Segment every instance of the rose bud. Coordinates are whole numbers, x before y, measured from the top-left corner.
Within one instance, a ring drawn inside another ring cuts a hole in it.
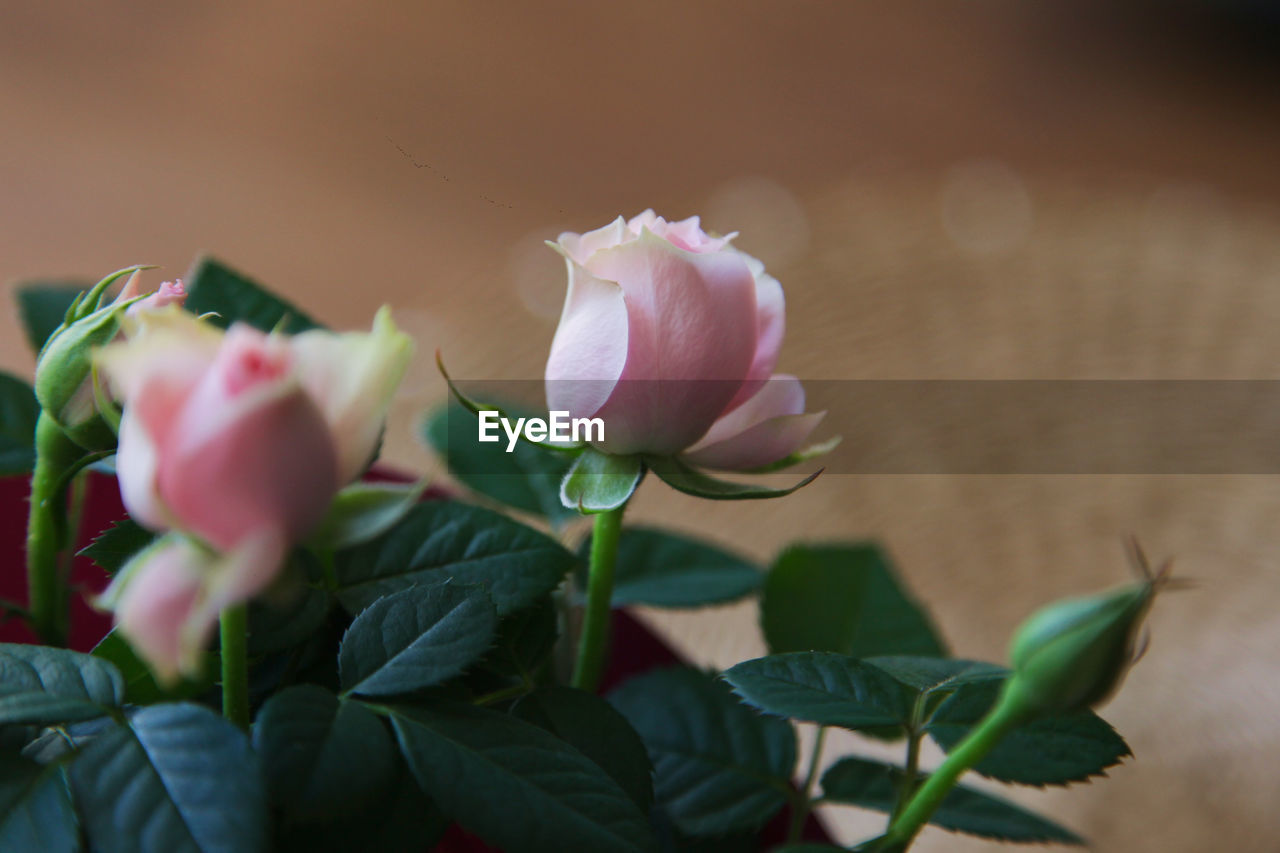
[[[322,517],[338,487],[358,475],[373,452],[394,391],[412,353],[411,341],[395,328],[386,312],[380,312],[373,334],[309,332],[292,339],[236,324],[226,333],[180,310],[153,313],[139,335],[101,351],[100,362],[125,402],[116,467],[127,508],[141,523],[156,529],[179,528],[223,550],[234,547],[243,537],[266,528],[276,529],[290,542],[301,540]]]
[[[270,535],[249,540],[227,555],[218,555],[177,534],[169,534],[133,557],[116,576],[95,604],[114,611],[116,624],[134,651],[149,664],[158,681],[169,685],[181,675],[199,676],[201,653],[210,640],[222,608],[254,596],[271,582],[284,555],[284,543]]]
[[[1010,654],[1013,673],[1006,688],[1010,696],[1034,714],[1065,713],[1091,708],[1109,697],[1119,686],[1134,659],[1137,635],[1157,589],[1157,582],[1146,581],[1096,595],[1067,599],[1048,605],[1029,617],[1013,635]]]
[[[567,295],[546,368],[546,386],[549,409],[604,420],[605,438],[598,448],[610,454],[643,453],[668,456],[688,451],[688,461],[709,467],[746,470],[778,461],[798,449],[823,415],[803,413],[804,395],[795,377],[772,377],[784,331],[784,301],[780,283],[765,273],[762,263],[730,246],[731,237],[711,237],[702,230],[697,217],[671,224],[648,210],[628,222],[621,219],[586,234],[563,233],[554,247],[565,257],[569,279]]]
[[[138,652],[166,673],[204,644],[220,609],[247,599],[268,585],[279,571],[287,548],[312,532],[345,481],[359,475],[374,452],[393,394],[412,354],[412,342],[394,326],[387,311],[379,312],[372,334],[310,332],[291,338],[236,324],[226,332],[174,307],[148,312],[144,323],[125,318],[126,338],[99,351],[97,360],[124,405],[116,464],[122,495],[131,516],[150,529],[181,531],[212,551],[200,557],[190,544],[167,551],[106,599],[124,633],[138,640]]]
[[[155,293],[144,295],[140,287],[140,268],[128,268],[105,278],[73,304],[62,324],[50,337],[42,349],[37,364],[35,389],[42,408],[73,441],[90,450],[109,449],[116,443],[115,433],[99,413],[92,370],[92,352],[115,339],[120,332],[122,319],[126,314],[140,319],[149,311],[171,304],[181,305],[186,295],[179,280],[175,283],[163,282]],[[105,288],[130,271],[130,278],[116,299],[104,305]]]

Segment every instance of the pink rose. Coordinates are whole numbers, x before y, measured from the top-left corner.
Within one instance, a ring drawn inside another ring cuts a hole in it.
[[[288,546],[304,538],[320,521],[340,487],[360,475],[374,453],[392,397],[412,353],[412,342],[395,328],[386,309],[378,313],[372,334],[336,334],[316,330],[293,337],[268,335],[242,324],[224,332],[174,307],[146,312],[145,322],[126,318],[126,339],[100,350],[97,358],[123,408],[116,464],[124,503],[135,520],[154,530],[175,530],[199,540],[216,553],[197,561],[191,548],[175,549],[116,593],[118,622],[128,637],[175,636],[165,625],[176,623],[204,638],[208,615],[193,602],[216,600],[219,608],[250,597],[273,580]],[[166,659],[190,658],[186,644],[165,649]],[[222,577],[229,569],[211,570],[206,564],[235,567],[237,582]],[[142,628],[144,611],[152,611],[159,627]],[[157,590],[133,590],[148,577],[156,578]]]
[[[222,608],[257,595],[274,579],[275,571],[285,556],[280,541],[270,536],[249,539],[225,556],[201,547],[184,536],[170,534],[134,557],[116,576],[96,604],[114,611],[117,628],[126,636],[137,655],[146,660],[160,683],[173,683],[180,675],[197,676],[200,670],[200,655],[212,636]]]
[[[613,454],[685,455],[689,462],[707,467],[746,470],[778,461],[798,449],[824,415],[804,413],[804,393],[795,377],[773,375],[784,332],[784,299],[779,281],[766,274],[762,263],[729,245],[734,235],[712,238],[701,229],[697,216],[672,224],[650,211],[584,234],[562,233],[556,246],[568,264],[569,289],[546,369],[548,408],[569,411],[572,417],[599,417],[606,427],[602,449]]]

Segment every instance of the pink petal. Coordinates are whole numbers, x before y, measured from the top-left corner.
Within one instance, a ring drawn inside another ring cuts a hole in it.
[[[610,397],[623,370],[628,350],[628,314],[622,288],[617,284],[597,278],[570,257],[566,257],[569,279],[568,291],[560,322],[552,343],[545,373],[547,402],[551,411],[569,411],[572,417],[593,417]]]
[[[207,647],[222,609],[247,600],[265,588],[277,575],[287,548],[280,533],[267,531],[227,555],[217,555],[202,549],[183,536],[169,536],[137,556],[124,567],[99,601],[114,610],[116,623],[135,651],[147,662],[160,682],[171,683],[181,674],[194,675],[199,673],[201,653]]]
[[[718,420],[698,444],[684,454],[685,460],[702,467],[735,470],[745,470],[769,464],[785,457],[802,446],[826,413],[803,414],[804,394],[801,384],[795,377],[780,375],[767,381],[756,395]]]
[[[735,253],[696,254],[681,250],[646,229],[636,241],[592,255],[588,268],[597,278],[617,282],[623,290],[628,323],[627,356],[618,387],[596,414],[604,419],[607,450],[617,453],[639,452],[674,453],[686,448],[708,429],[735,395],[747,374],[755,351],[756,306],[754,281],[744,261]]]
[[[236,343],[229,334],[228,344],[185,402],[167,442],[158,446],[157,482],[160,498],[184,528],[224,550],[230,550],[246,538],[267,529],[283,531],[293,541],[301,539],[321,519],[338,487],[337,455],[324,415],[291,375],[280,376],[272,347],[260,340],[256,359],[247,356],[254,342],[248,334]]]
[[[135,557],[138,565],[125,567],[103,597],[114,599],[115,622],[136,653],[148,663],[159,681],[172,684],[182,672],[195,673],[202,643],[192,643],[203,632],[203,641],[207,642],[211,624],[202,632],[189,627],[191,618],[198,608],[203,588],[203,578],[212,561],[211,557],[182,539],[167,540]]]
[[[413,340],[396,328],[388,309],[384,307],[376,315],[372,331],[368,333],[334,333],[317,330],[305,332],[291,339],[295,372],[307,392],[320,408],[329,427],[339,458],[338,478],[341,483],[351,482],[365,469],[375,451],[396,391],[413,355]]]
[[[757,306],[757,337],[756,348],[747,380],[726,409],[731,411],[756,394],[773,373],[776,367],[785,331],[785,301],[782,287],[778,281],[765,273],[763,264],[754,258],[742,254],[755,278]]]
[[[562,233],[557,240],[558,248],[570,259],[579,263],[585,263],[587,259],[597,251],[616,246],[633,239],[633,235],[628,233],[626,221],[620,216],[607,225],[593,231],[580,234],[569,232]]]
[[[143,525],[153,530],[163,530],[172,526],[172,518],[165,510],[158,494],[156,482],[157,455],[156,446],[137,415],[130,408],[124,411],[120,425],[118,446],[115,465],[123,502],[131,517]]]

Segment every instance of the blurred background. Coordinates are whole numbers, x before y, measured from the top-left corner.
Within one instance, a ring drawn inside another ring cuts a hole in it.
[[[130,263],[159,263],[174,278],[205,250],[277,289],[334,327],[362,327],[386,301],[421,346],[389,434],[389,458],[411,471],[436,465],[414,440],[414,417],[445,394],[429,355],[439,346],[459,378],[538,378],[564,293],[562,264],[540,241],[651,207],[672,219],[700,213],[709,229],[742,232],[737,245],[763,259],[787,289],[789,330],[780,367],[807,379],[942,378],[1280,378],[1280,52],[1273,4],[1210,2],[698,2],[440,2],[380,4],[317,0],[310,3],[135,4],[0,3],[0,279],[93,278]],[[700,530],[767,561],[789,539],[881,538],[960,655],[1002,661],[1008,632],[1040,602],[1127,579],[1121,535],[1136,532],[1156,558],[1171,555],[1200,589],[1163,599],[1152,618],[1153,647],[1103,714],[1126,736],[1137,756],[1097,784],[1010,795],[1074,827],[1104,851],[1276,850],[1280,823],[1279,480],[1266,476],[855,476],[825,476],[792,499],[753,505],[699,503],[654,483],[642,488],[633,517]],[[696,661],[724,665],[761,653],[753,605],[645,617]],[[28,375],[32,368],[9,300],[0,311],[0,368]],[[884,819],[844,808],[824,815],[843,840],[877,831]],[[927,829],[920,850],[979,850],[983,844]],[[860,744],[833,739],[828,756]]]

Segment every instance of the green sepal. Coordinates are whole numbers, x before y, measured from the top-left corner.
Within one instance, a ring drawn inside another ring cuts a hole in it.
[[[747,484],[725,481],[714,478],[692,467],[677,457],[644,456],[644,464],[662,480],[676,490],[695,496],[715,500],[741,500],[774,498],[786,496],[809,484],[822,473],[821,469],[788,488],[774,488],[756,484]]]
[[[627,502],[644,476],[645,468],[640,457],[610,455],[588,447],[578,456],[562,480],[560,491],[561,502],[566,507],[576,509],[584,514],[592,514],[616,509]]]
[[[317,548],[335,550],[356,546],[385,533],[401,520],[418,501],[429,483],[425,478],[412,484],[374,483],[357,482],[341,490],[334,499],[325,516],[311,536],[309,544]]]
[[[115,447],[116,437],[111,425],[99,412],[93,365],[93,351],[111,342],[118,334],[122,317],[129,306],[143,297],[104,304],[106,287],[124,276],[151,267],[135,266],[112,273],[74,301],[68,310],[62,324],[45,343],[38,357],[35,380],[35,392],[43,411],[76,443],[89,450],[103,450]]]
[[[831,438],[800,449],[776,461],[755,468],[747,469],[743,473],[754,474],[762,474],[776,472],[823,456],[833,451],[843,440],[843,436],[836,436]]]
[[[478,416],[481,412],[488,411],[497,412],[501,418],[509,418],[506,411],[495,405],[478,402],[463,393],[454,382],[444,365],[441,350],[436,350],[436,357],[437,366],[451,393],[458,402],[469,411]],[[522,435],[521,439],[537,446],[564,452],[576,452],[586,445],[582,442],[555,442],[548,440],[534,441]]]
[[[1017,629],[1011,643],[1010,659],[1014,675],[1009,688],[1011,694],[1035,713],[1065,713],[1086,709],[1101,702],[1117,689],[1135,657],[1136,637],[1156,592],[1156,581],[1145,581],[1097,595],[1065,599],[1051,604],[1034,613]]]

